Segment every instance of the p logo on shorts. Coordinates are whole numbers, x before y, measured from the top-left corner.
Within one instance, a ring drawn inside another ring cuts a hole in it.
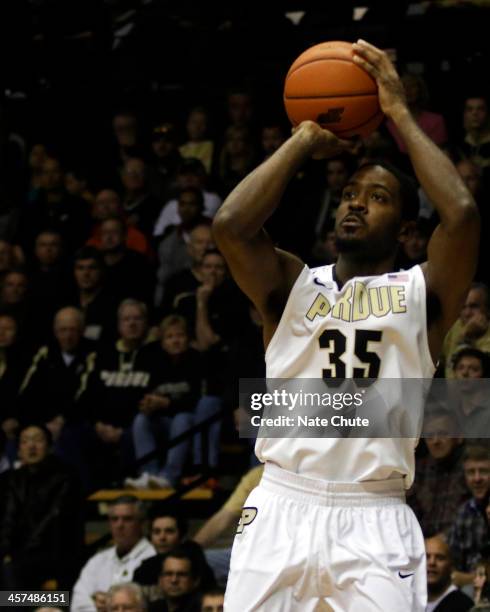
[[[239,521],[236,534],[240,534],[243,533],[244,528],[252,523],[256,517],[258,512],[258,509],[254,507],[244,507],[242,510],[242,514]]]

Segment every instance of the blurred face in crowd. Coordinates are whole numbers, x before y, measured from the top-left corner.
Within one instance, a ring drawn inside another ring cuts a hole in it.
[[[201,174],[193,171],[184,170],[178,174],[177,178],[177,182],[180,189],[185,189],[189,188],[202,189],[204,184],[205,178],[205,174]]]
[[[213,244],[212,239],[211,229],[209,225],[199,225],[190,232],[189,241],[187,247],[188,252],[192,260],[196,264],[200,264],[207,249],[211,248]]]
[[[479,288],[471,288],[468,294],[461,312],[460,319],[462,324],[466,325],[471,318],[480,313],[486,316],[488,315],[488,306],[485,291]]]
[[[187,121],[186,128],[189,140],[197,142],[203,140],[206,134],[208,126],[208,118],[206,112],[196,109],[190,113]]]
[[[159,554],[163,554],[166,553],[180,542],[180,534],[177,525],[176,518],[168,516],[169,517],[159,517],[153,520],[151,528],[151,542]]]
[[[80,196],[87,188],[87,183],[85,179],[81,179],[76,176],[73,172],[67,172],[65,176],[65,187],[68,192],[72,195],[76,196]]]
[[[146,337],[147,329],[147,318],[145,313],[142,308],[135,304],[127,304],[121,308],[119,315],[118,324],[119,333],[122,339],[132,342],[141,341]]]
[[[252,115],[252,103],[250,95],[245,93],[233,93],[228,96],[228,111],[231,123],[235,125],[244,125],[250,122]]]
[[[269,127],[264,127],[262,130],[262,136],[261,140],[262,144],[262,148],[266,156],[270,156],[284,143],[286,139],[284,134],[279,126],[271,126]]]
[[[97,194],[93,205],[92,213],[94,218],[101,221],[119,213],[122,207],[120,197],[116,192],[110,189],[104,189]]]
[[[31,169],[40,171],[44,162],[47,158],[47,152],[45,146],[41,144],[35,144],[31,149],[28,162]]]
[[[122,503],[111,507],[109,511],[109,520],[110,528],[114,543],[118,552],[123,554],[129,552],[138,542],[143,537],[142,522],[138,508],[136,504],[130,504]]]
[[[6,271],[12,266],[13,262],[13,252],[12,245],[8,242],[0,239],[0,272]]]
[[[452,565],[449,548],[442,538],[436,536],[425,541],[427,561],[427,583],[429,594],[435,595],[446,590],[451,581]]]
[[[175,125],[168,123],[163,123],[163,124],[156,126],[153,131],[152,149],[157,158],[164,159],[177,149],[176,138]]]
[[[59,161],[52,158],[48,158],[42,163],[41,178],[41,186],[44,190],[49,192],[54,191],[59,191],[63,186],[63,173]]]
[[[415,228],[407,237],[407,238],[403,245],[403,250],[410,261],[420,261],[426,257],[426,252],[429,239],[427,235]]]
[[[184,326],[180,324],[175,324],[168,327],[162,334],[161,344],[164,351],[171,356],[176,356],[180,355],[186,351],[188,347],[188,335]]]
[[[485,127],[487,120],[488,113],[487,108],[487,104],[484,98],[477,97],[467,99],[465,103],[463,121],[464,119],[464,128],[468,131],[478,131]]]
[[[22,431],[20,435],[18,453],[22,465],[34,465],[42,461],[48,455],[49,445],[46,436],[43,430],[35,426],[29,426]]]
[[[246,127],[231,126],[226,130],[224,147],[230,156],[241,156],[249,153],[249,133]]]
[[[27,282],[27,278],[23,273],[17,272],[9,272],[4,278],[2,289],[2,299],[5,304],[13,305],[22,302],[26,295],[28,283]]]
[[[430,419],[425,426],[424,430],[425,442],[431,457],[437,460],[442,460],[448,457],[461,442],[461,438],[449,437],[449,435],[454,433],[455,423],[454,425],[448,416],[440,415]]]
[[[119,219],[107,219],[101,223],[100,232],[101,246],[101,250],[105,252],[109,252],[121,250],[124,248],[126,240],[126,230],[124,222]]]
[[[202,211],[202,205],[197,194],[191,191],[184,191],[180,193],[178,201],[178,211],[181,221],[184,226],[189,226],[200,218]]]
[[[135,116],[128,114],[118,114],[113,119],[113,130],[118,144],[122,147],[132,147],[136,145],[137,141],[137,121]]]
[[[207,594],[203,596],[201,607],[201,612],[223,612],[224,608],[224,595],[220,594]]]
[[[37,259],[42,266],[52,266],[58,261],[61,255],[61,239],[60,234],[48,232],[43,232],[36,237],[35,248],[35,255]]]
[[[334,262],[338,259],[338,252],[336,244],[336,239],[335,232],[336,231],[332,230],[327,232],[326,236],[323,242],[324,247],[329,261]]]
[[[485,460],[467,459],[464,463],[464,471],[466,484],[476,500],[484,500],[490,489],[490,460]]]
[[[459,358],[454,368],[454,375],[456,379],[475,379],[483,377],[483,365],[481,361],[477,356],[466,355]]]
[[[139,602],[135,593],[130,588],[122,588],[111,594],[109,599],[107,612],[144,612],[143,605]]]
[[[6,315],[0,315],[0,349],[6,348],[10,346],[15,342],[17,331],[17,324],[14,318],[10,316]]]
[[[175,600],[182,598],[191,593],[197,586],[198,580],[193,577],[191,573],[191,561],[188,559],[182,559],[169,556],[164,561],[160,578],[159,583],[166,599]]]
[[[122,181],[125,188],[129,193],[137,193],[145,191],[146,181],[146,168],[143,160],[136,158],[132,158],[126,161],[122,174]]]
[[[469,190],[473,197],[477,196],[480,190],[481,184],[481,169],[469,160],[462,160],[456,164],[456,167],[460,176]]]
[[[209,253],[204,256],[201,271],[204,284],[210,284],[215,287],[221,285],[226,278],[227,270],[225,260],[220,254],[214,253]]]
[[[335,194],[340,195],[340,194],[345,186],[349,177],[347,169],[343,161],[339,160],[331,160],[327,162],[326,171],[327,187]]]
[[[54,324],[54,335],[58,342],[61,351],[69,354],[75,352],[83,335],[84,328],[83,319],[80,312],[73,308],[63,308],[56,314]]]
[[[78,288],[83,291],[89,291],[97,289],[100,284],[102,276],[102,272],[97,261],[93,259],[84,259],[75,261],[74,274]]]
[[[402,77],[402,82],[404,89],[408,105],[411,106],[416,105],[419,99],[420,91],[420,87],[418,78],[414,75],[408,74]]]

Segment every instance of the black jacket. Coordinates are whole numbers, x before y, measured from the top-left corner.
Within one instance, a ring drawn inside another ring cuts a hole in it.
[[[472,600],[464,593],[458,590],[456,590],[448,594],[438,605],[433,612],[465,612],[471,609],[474,604]]]

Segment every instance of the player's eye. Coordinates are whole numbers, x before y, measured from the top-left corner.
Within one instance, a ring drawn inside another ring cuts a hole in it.
[[[343,199],[350,200],[348,199],[353,199],[354,195],[355,195],[353,191],[349,190],[344,190],[343,195]]]
[[[386,196],[383,194],[379,192],[374,192],[371,194],[371,198],[379,202],[386,202]]]

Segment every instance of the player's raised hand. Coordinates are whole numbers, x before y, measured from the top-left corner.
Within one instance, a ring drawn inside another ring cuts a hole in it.
[[[354,62],[364,69],[376,80],[378,87],[380,105],[382,110],[387,116],[391,117],[398,111],[407,108],[404,89],[399,76],[392,62],[386,53],[378,48],[363,40],[359,39],[353,46],[354,55],[353,58]]]
[[[292,130],[293,134],[299,134],[304,138],[310,150],[310,154],[313,159],[324,159],[336,156],[344,152],[353,152],[357,143],[353,141],[339,139],[337,136],[328,130],[324,129],[317,123],[308,120],[302,122]]]

